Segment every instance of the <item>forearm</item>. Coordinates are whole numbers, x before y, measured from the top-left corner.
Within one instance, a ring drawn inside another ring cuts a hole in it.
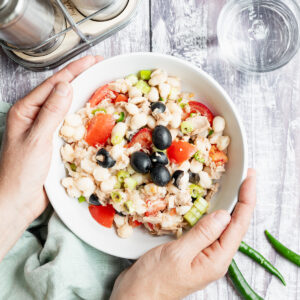
[[[26,214],[22,214],[20,209],[17,208],[14,201],[11,197],[0,190],[0,263],[4,257],[17,241],[25,230],[26,230],[30,223]]]

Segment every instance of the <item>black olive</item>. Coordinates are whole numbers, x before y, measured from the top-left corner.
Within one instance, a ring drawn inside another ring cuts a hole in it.
[[[116,209],[116,213],[120,216],[127,216],[122,213],[123,212],[118,212]]]
[[[140,151],[136,151],[131,155],[130,162],[131,165],[134,170],[139,173],[145,174],[149,172],[152,165],[149,156],[145,153]]]
[[[150,157],[152,164],[156,164],[159,163],[157,164],[167,165],[168,163],[169,162],[167,157],[165,153],[163,152],[157,151],[159,152],[153,152]]]
[[[179,190],[180,184],[180,182],[184,174],[184,171],[180,170],[178,170],[174,172],[172,176],[174,186],[175,185]]]
[[[164,150],[166,149],[171,145],[172,141],[172,137],[170,132],[165,126],[159,125],[160,126],[156,126],[152,134],[152,137],[153,143],[157,149]]]
[[[171,178],[171,176],[167,168],[164,166],[160,164],[156,164],[151,170],[150,173],[153,183],[159,186],[165,186],[170,182]]]
[[[114,166],[116,162],[110,155],[106,149],[105,148],[101,148],[97,153],[96,155],[96,159],[98,164],[99,165],[104,168],[110,168]],[[98,158],[99,157],[101,158]]]
[[[187,172],[189,173],[189,182],[196,184],[199,183],[200,179],[200,178],[199,174],[195,173],[192,173],[191,171]]]
[[[161,102],[154,102],[152,103],[151,104],[151,108],[152,112],[157,111],[155,112],[162,113],[166,110],[166,106]]]
[[[96,194],[92,194],[89,198],[89,201],[88,201],[90,204],[99,206],[102,204],[100,204],[98,196]]]

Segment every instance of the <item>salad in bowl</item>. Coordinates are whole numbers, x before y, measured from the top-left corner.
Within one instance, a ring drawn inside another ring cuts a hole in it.
[[[67,172],[61,183],[70,197],[75,198],[80,202],[86,202],[92,217],[102,226],[109,227],[115,226],[118,236],[122,238],[129,238],[136,227],[143,226],[153,235],[175,234],[178,238],[184,229],[194,225],[208,209],[211,199],[218,189],[220,180],[225,171],[228,160],[227,149],[230,143],[230,137],[224,133],[226,122],[222,115],[214,115],[208,107],[199,101],[192,92],[183,90],[180,78],[168,73],[162,68],[140,70],[137,74],[130,74],[101,86],[93,94],[84,107],[66,116],[59,133],[64,142],[60,150],[61,156]]]

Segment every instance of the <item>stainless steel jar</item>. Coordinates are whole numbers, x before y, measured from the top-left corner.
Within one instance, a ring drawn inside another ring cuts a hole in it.
[[[65,28],[65,20],[61,12],[48,0],[0,0],[0,39],[10,46],[19,49],[25,49],[25,53],[35,56],[44,55],[54,50],[60,43],[63,39],[63,35],[53,41],[46,42],[48,38]]]
[[[73,3],[80,13],[81,12],[84,16],[88,16],[92,14],[101,9],[101,13],[100,11],[92,20],[103,21],[111,19],[115,17],[123,11],[127,4],[128,0],[72,0]]]

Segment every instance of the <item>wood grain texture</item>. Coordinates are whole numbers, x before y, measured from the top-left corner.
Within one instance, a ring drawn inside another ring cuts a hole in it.
[[[239,111],[247,132],[249,151],[249,165],[256,168],[258,173],[257,192],[257,205],[253,219],[245,240],[270,259],[284,275],[288,285],[284,288],[280,282],[246,257],[240,254],[236,254],[236,261],[248,281],[255,290],[266,299],[292,300],[300,299],[300,270],[275,253],[264,237],[264,229],[268,229],[284,243],[300,253],[300,134],[300,69],[300,53],[287,66],[275,72],[259,75],[241,73],[224,61],[219,51],[216,30],[217,18],[226,0],[141,0],[141,5],[137,15],[131,24],[118,33],[85,53],[98,54],[108,57],[124,53],[140,51],[151,51],[170,54],[188,60],[212,75],[225,89],[233,100]],[[37,73],[26,70],[10,61],[1,52],[0,59],[1,66],[0,75],[0,100],[13,103],[50,75],[52,71]],[[224,278],[212,284],[204,290],[187,297],[188,300],[212,299],[232,300],[239,298],[228,279]]]

